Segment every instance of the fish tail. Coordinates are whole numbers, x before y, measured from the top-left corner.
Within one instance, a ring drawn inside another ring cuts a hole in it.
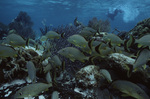
[[[61,35],[62,38],[64,38],[65,33],[63,32]]]
[[[29,39],[30,41],[29,37],[26,41],[26,46],[29,46]]]
[[[62,64],[62,71],[66,70],[65,69],[65,61],[63,61]]]
[[[92,64],[96,64],[94,62],[94,58],[95,60],[96,56],[91,56],[90,58],[89,56],[89,60]]]
[[[92,51],[92,44],[94,40],[93,39],[89,41],[88,44],[89,47]]]
[[[127,72],[127,77],[130,78],[132,74],[133,70],[133,66],[129,65],[131,66],[128,66],[126,65],[128,71]]]

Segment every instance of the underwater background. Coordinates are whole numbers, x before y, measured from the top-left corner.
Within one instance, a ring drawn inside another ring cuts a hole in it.
[[[150,99],[150,11],[150,0],[0,0],[0,79],[0,99]]]
[[[128,31],[133,28],[136,24],[138,22],[149,17],[150,15],[149,11],[150,9],[149,5],[150,3],[148,0],[121,0],[71,0],[25,0],[27,1],[21,0],[12,0],[14,1],[8,0],[4,0],[6,1],[1,0],[0,3],[0,13],[1,11],[0,22],[1,22],[5,24],[9,24],[18,14],[20,11],[24,11],[28,13],[34,23],[34,24],[33,28],[38,31],[42,24],[43,26],[42,21],[46,20],[45,24],[48,25],[53,25],[54,27],[63,24],[68,24],[72,23],[76,16],[77,17],[79,21],[83,22],[83,24],[87,24],[90,19],[94,17],[96,17],[103,20],[109,19],[111,23],[111,26],[112,30],[115,28],[122,30]],[[114,20],[112,20],[108,17],[108,13],[113,13],[117,9],[122,11],[121,13],[117,13],[115,16]]]

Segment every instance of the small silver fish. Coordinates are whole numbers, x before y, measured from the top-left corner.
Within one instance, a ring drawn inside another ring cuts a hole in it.
[[[59,92],[57,91],[53,91],[51,98],[52,99],[59,99]]]
[[[20,89],[15,93],[14,98],[15,99],[27,97],[31,97],[38,96],[38,94],[39,94],[43,91],[44,91],[50,87],[52,87],[52,83],[47,84],[43,83],[34,83],[36,84],[31,84],[24,87]]]
[[[100,69],[100,73],[106,78],[109,83],[113,82],[112,81],[110,73],[105,69]]]
[[[35,82],[36,80],[36,69],[32,61],[28,61],[26,65],[26,66],[28,70],[28,75],[32,82]]]

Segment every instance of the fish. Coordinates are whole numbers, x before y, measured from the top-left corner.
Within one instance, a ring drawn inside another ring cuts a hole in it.
[[[120,46],[122,47],[116,46],[114,48],[113,46],[114,53],[120,53],[125,55],[129,57],[134,57],[134,54],[132,54],[127,51],[125,51],[124,47]]]
[[[88,45],[91,50],[92,50],[92,46],[93,46],[94,39],[92,39],[88,41]]]
[[[52,79],[49,71],[48,73],[47,71],[46,75],[46,79],[47,83],[52,83]]]
[[[125,51],[130,52],[129,48],[135,43],[135,40],[133,36],[131,35],[130,34],[129,39],[125,40],[124,43],[124,47]]]
[[[138,48],[143,47],[141,46],[147,47],[145,46],[150,46],[150,34],[146,35],[144,35],[144,36],[137,40],[136,39],[136,43],[138,43]]]
[[[150,51],[148,47],[144,47],[146,48],[141,49],[137,58],[134,64],[133,65],[133,72],[134,72],[139,68],[147,63],[147,62],[150,57]]]
[[[59,92],[57,91],[53,91],[51,98],[52,99],[59,99]]]
[[[122,47],[117,46],[113,47],[115,53],[124,53],[125,51],[123,47]]]
[[[18,55],[18,54],[14,48],[9,46],[1,45],[0,46],[0,58],[4,59],[2,58],[13,57],[17,57]]]
[[[109,88],[112,89],[110,88],[115,89],[116,89],[123,93],[124,96],[130,96],[137,99],[150,99],[150,97],[146,94],[144,90],[139,87],[139,86],[129,81],[122,80],[118,80],[113,82],[112,83]]]
[[[36,50],[39,50],[39,41],[35,40],[30,38],[28,44],[26,45],[34,47]]]
[[[28,47],[29,39],[25,40],[19,35],[15,34],[11,34],[9,35],[8,35],[4,41],[5,44],[8,44],[14,47],[25,47],[27,45]]]
[[[18,32],[14,29],[10,30],[9,30],[8,34],[16,34]]]
[[[77,34],[70,36],[67,40],[69,43],[73,44],[78,47],[81,48],[82,51],[89,53],[91,53],[91,51],[88,45],[88,41],[86,41],[86,39],[82,36],[78,34]]]
[[[61,65],[62,67],[62,62],[58,56],[56,55],[54,55],[50,60],[50,61],[55,67],[59,67],[59,69]]]
[[[84,27],[83,30],[86,30],[92,32],[92,33],[96,33],[98,31],[90,27]]]
[[[48,39],[54,40],[52,39],[59,39],[60,37],[64,38],[64,34],[66,33],[58,34],[57,32],[53,31],[48,31],[45,35],[41,37],[41,41],[44,41]]]
[[[59,54],[67,58],[68,58],[73,62],[76,60],[78,60],[82,62],[85,62],[85,60],[89,60],[89,57],[85,56],[81,51],[76,48],[72,47],[66,47],[64,48],[59,50],[58,53]]]
[[[113,82],[112,81],[110,73],[105,69],[100,69],[100,73],[106,78],[109,83]]]
[[[77,20],[77,16],[74,20],[74,25],[77,27],[83,24]]]
[[[80,35],[76,34],[71,36],[66,40],[69,42],[75,45],[75,46],[82,47],[80,48],[88,46],[88,43],[85,38]]]
[[[99,41],[95,41],[94,39],[91,39],[88,43],[89,48],[92,50],[94,50],[92,49],[98,46],[98,45],[102,47],[100,48],[105,48],[109,46],[103,42]]]
[[[44,51],[42,55],[42,60],[41,58],[42,61],[46,59],[52,55],[50,51],[49,50],[45,50],[47,51]]]
[[[52,42],[48,41],[46,41],[45,44],[46,49],[44,50],[50,50],[50,49],[52,46]]]
[[[43,67],[44,74],[45,73],[46,73],[52,69],[52,67],[50,63],[45,66],[47,67]]]
[[[35,82],[36,80],[36,69],[33,62],[32,61],[28,61],[26,64],[27,70],[28,68],[28,75],[32,82]]]
[[[96,57],[98,53],[99,55],[98,56],[104,57],[112,53],[113,53],[113,48],[112,50],[109,46],[108,48],[107,45],[101,43],[100,45],[99,43],[99,45],[95,47],[95,52],[93,49],[93,54],[91,55],[95,56],[96,54]]]
[[[47,37],[45,36],[43,36],[39,39],[42,41],[46,41],[47,39]]]
[[[38,96],[38,93],[39,95],[42,91],[46,91],[49,87],[52,87],[52,83],[47,84],[45,83],[35,83],[33,84],[32,84],[25,86],[17,91],[14,96],[14,99],[22,98],[27,97],[31,97]]]
[[[85,46],[87,47],[82,47],[81,50],[82,51],[88,54],[91,54],[92,52],[92,50],[88,47],[90,46]]]
[[[123,40],[118,36],[114,34],[111,33],[107,34],[107,35],[103,37],[103,40],[106,42],[110,42],[111,40],[111,45],[115,45],[120,46],[123,42]]]
[[[79,34],[85,38],[88,39],[91,37],[95,36],[94,35],[97,31],[92,28],[88,27],[84,27],[80,32]]]

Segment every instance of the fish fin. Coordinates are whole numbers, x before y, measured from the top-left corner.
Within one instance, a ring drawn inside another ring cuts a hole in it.
[[[109,41],[108,44],[111,49],[113,47],[111,41]]]
[[[89,61],[93,64],[95,65],[94,60],[96,57],[97,56],[91,56],[90,58],[89,56]]]
[[[29,94],[28,99],[32,99],[34,98],[30,95]]]
[[[141,48],[143,46],[140,44],[138,44],[138,48]]]
[[[65,33],[64,31],[61,35],[62,38],[64,38]]]
[[[72,54],[68,54],[69,57],[73,57],[73,55]]]
[[[124,50],[128,52],[129,52],[128,43],[126,42],[130,41],[128,39],[124,41]]]
[[[32,83],[36,83],[36,76],[35,79],[33,79]]]
[[[129,95],[124,93],[120,96],[124,97],[128,97]]]
[[[73,40],[74,43],[76,43],[76,40]]]
[[[49,83],[48,86],[51,87],[53,86],[52,83]]]
[[[22,70],[26,72],[28,72],[28,69],[23,68],[19,68]]]
[[[133,70],[133,66],[132,65],[128,65],[126,64],[124,65],[127,70],[127,77],[130,78]]]
[[[76,59],[71,59],[70,57],[70,59],[73,63],[75,60]]]
[[[89,47],[92,51],[92,44],[94,40],[93,39],[89,41],[88,44]]]
[[[88,53],[91,54],[92,54],[92,53],[91,49]]]
[[[63,61],[62,64],[62,71],[66,70],[65,69],[65,61]]]
[[[117,44],[117,46],[121,46],[121,44]]]
[[[100,43],[99,45],[95,47],[95,51],[99,54],[100,54],[100,50],[98,49],[102,46],[101,45]]]
[[[29,46],[29,41],[30,41],[29,37],[26,41],[26,46]]]
[[[132,35],[128,35],[130,36],[129,39],[125,40],[124,43],[124,47],[125,51],[130,52],[129,48],[135,43],[135,39]]]
[[[84,60],[79,60],[83,63],[86,61]]]
[[[131,71],[134,72],[135,72],[139,69],[137,68],[135,68]]]
[[[9,42],[12,44],[15,42],[11,41]]]
[[[147,66],[146,63],[144,66],[143,64],[143,69],[145,70]]]
[[[83,45],[84,49],[86,46],[87,45]]]

